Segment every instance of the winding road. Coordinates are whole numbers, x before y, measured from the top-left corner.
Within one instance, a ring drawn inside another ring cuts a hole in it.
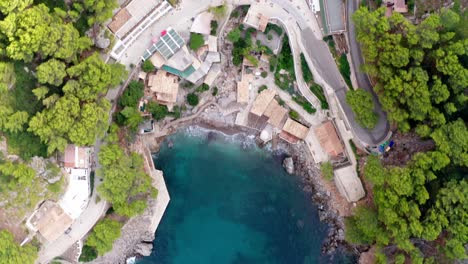
[[[351,62],[356,78],[359,87],[371,93],[372,94],[375,110],[379,118],[378,122],[375,128],[371,130],[367,130],[368,138],[369,143],[376,145],[382,142],[386,137],[390,129],[386,114],[383,110],[378,98],[373,89],[367,74],[363,73],[360,68],[364,63],[360,47],[356,39],[355,27],[352,19],[352,15],[358,8],[358,4],[356,0],[347,0],[347,33],[350,50],[350,54],[352,58],[352,62]]]

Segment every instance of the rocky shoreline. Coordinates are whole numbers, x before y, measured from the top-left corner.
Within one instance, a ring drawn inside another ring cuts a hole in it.
[[[269,151],[274,155],[282,158],[283,164],[288,173],[299,176],[304,184],[303,191],[311,195],[311,200],[318,208],[319,217],[320,221],[325,222],[329,225],[329,229],[327,237],[324,241],[321,249],[323,254],[333,254],[339,247],[353,254],[359,255],[358,250],[345,242],[344,237],[344,218],[334,206],[330,197],[333,194],[322,184],[323,180],[320,173],[320,169],[313,163],[313,159],[306,145],[302,142],[294,145],[281,141],[277,142],[273,147],[271,143],[264,146],[258,142],[258,132],[252,129],[201,118],[197,118],[185,124],[181,124],[167,135],[153,139],[151,151],[156,153],[159,149],[159,145],[170,135],[183,129],[187,129],[189,133],[194,134],[208,133],[208,136],[213,136],[212,133],[228,137],[242,144],[255,144],[256,141],[258,146],[264,148]],[[153,250],[152,245],[155,235],[148,232],[148,226],[144,223],[148,223],[148,219],[155,213],[151,204],[155,202],[150,198],[148,209],[140,216],[130,219],[123,228],[122,232],[123,236],[119,240],[119,246],[114,248],[102,257],[96,259],[93,263],[125,263],[128,258],[135,257],[139,258],[150,255]],[[128,227],[132,230],[125,230],[129,222],[138,222],[138,225],[133,224]],[[158,147],[155,147],[154,141],[158,143]],[[137,221],[140,217],[142,221]],[[169,141],[165,144],[171,144]],[[142,143],[145,144],[144,138]]]

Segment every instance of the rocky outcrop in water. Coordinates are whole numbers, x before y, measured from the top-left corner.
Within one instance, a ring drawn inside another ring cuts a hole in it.
[[[322,246],[322,253],[327,254],[332,254],[338,247],[342,246],[349,249],[349,245],[345,242],[344,223],[344,219],[339,214],[338,210],[335,210],[330,200],[331,193],[326,190],[324,186],[321,185],[319,177],[320,177],[320,170],[313,162],[313,160],[305,145],[301,144],[293,145],[282,143],[277,146],[280,151],[284,151],[288,155],[289,159],[294,161],[294,173],[299,176],[305,185],[303,189],[306,193],[310,193],[313,203],[317,205],[319,217],[320,220],[329,224],[328,235]],[[284,166],[286,162],[286,158],[283,164]]]
[[[293,157],[288,157],[284,159],[282,164],[288,174],[293,174],[295,170],[294,166],[294,162],[292,158]]]

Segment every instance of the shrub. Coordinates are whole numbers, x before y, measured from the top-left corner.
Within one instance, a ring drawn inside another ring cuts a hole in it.
[[[133,80],[129,84],[122,95],[119,99],[119,102],[118,102],[121,107],[127,107],[125,106],[136,107],[138,103],[138,102],[144,95],[144,84],[141,82]]]
[[[234,18],[238,18],[240,16],[240,12],[238,10],[234,10],[231,14],[232,17]]]
[[[265,85],[263,85],[259,87],[258,92],[259,93],[260,93],[264,90],[268,89],[269,88]]]
[[[241,32],[239,28],[236,28],[232,30],[227,34],[227,39],[232,42],[234,43],[238,42],[241,36]]]
[[[316,110],[312,105],[311,103],[306,100],[307,99],[301,96],[293,96],[293,100],[297,103],[302,106],[302,108],[308,112],[310,114],[312,114],[316,112]]]
[[[267,36],[267,40],[270,41],[271,41],[273,37],[271,36],[273,35],[269,34]]]
[[[211,28],[210,35],[215,36],[216,36],[218,27],[218,22],[216,20],[212,20],[210,23]]]
[[[312,82],[314,79],[306,60],[304,55],[302,52],[300,56],[301,60],[301,66],[303,77],[305,82],[308,83]]]
[[[216,96],[218,93],[218,88],[217,87],[213,87],[212,94],[214,96]]]
[[[290,110],[289,113],[289,117],[293,119],[297,120],[299,119],[299,115],[296,111],[292,110]]]
[[[214,16],[219,18],[224,16],[225,15],[227,11],[227,6],[225,2],[223,5],[218,6],[214,7],[210,7],[209,10]]]
[[[145,72],[151,72],[155,70],[155,67],[150,60],[145,60],[142,65],[142,70]]]
[[[269,74],[265,71],[264,70],[261,74],[262,79],[263,78],[266,78],[268,75]]]
[[[200,92],[199,93],[201,92],[208,91],[210,87],[207,84],[203,83],[203,84],[199,86],[196,90],[196,92]]]
[[[329,107],[328,103],[326,99],[326,97],[323,90],[321,86],[315,83],[310,87],[310,89],[319,100],[321,103],[321,108],[324,109],[328,109]]]
[[[283,33],[283,29],[279,26],[275,24],[269,23],[268,23],[267,27],[265,29],[265,34],[267,34],[272,30],[278,34],[279,35],[281,35]]]
[[[269,59],[269,68],[270,72],[274,72],[277,64],[278,62],[277,58],[273,56],[272,55]]]
[[[149,102],[147,106],[148,112],[150,112],[151,113],[153,118],[159,121],[160,120],[164,119],[168,114],[169,112],[167,106],[159,104],[155,102],[151,101],[152,102]]]
[[[333,178],[333,167],[331,163],[329,162],[325,162],[321,164],[321,169],[320,167],[323,177],[328,180],[332,180]]]
[[[199,97],[195,93],[191,93],[187,95],[187,100],[189,104],[189,105],[194,106],[198,105],[199,101]]]
[[[346,54],[342,54],[339,59],[339,70],[348,86],[351,88],[353,88],[350,77],[350,67]]]
[[[191,33],[190,38],[189,45],[191,49],[195,51],[199,49],[200,47],[204,45],[204,40],[203,35],[202,35],[198,33]]]
[[[88,245],[84,245],[82,249],[82,252],[79,258],[79,261],[82,262],[89,262],[97,258],[97,252],[95,248]]]

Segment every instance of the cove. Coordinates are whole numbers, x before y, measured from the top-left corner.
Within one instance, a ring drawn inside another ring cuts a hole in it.
[[[297,176],[287,174],[281,166],[281,157],[256,147],[252,139],[245,138],[226,137],[221,134],[195,129],[179,132],[169,137],[173,147],[163,144],[158,154],[153,157],[157,169],[162,170],[171,198],[169,205],[156,232],[152,255],[139,260],[139,264],[156,263],[178,264],[215,263],[301,263],[331,263],[330,257],[321,255],[321,244],[327,235],[327,225],[319,221],[316,206],[311,202],[310,195],[302,191],[303,185]]]

